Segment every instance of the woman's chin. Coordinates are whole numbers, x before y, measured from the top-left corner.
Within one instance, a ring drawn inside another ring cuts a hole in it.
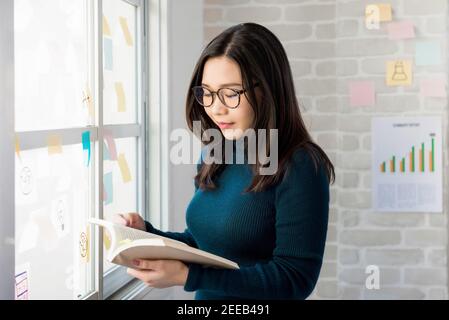
[[[240,138],[243,134],[242,130],[236,129],[232,129],[232,128],[230,129],[222,129],[223,136],[228,140],[236,140],[240,139]]]

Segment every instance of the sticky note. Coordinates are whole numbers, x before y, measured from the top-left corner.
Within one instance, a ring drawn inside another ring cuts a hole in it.
[[[82,134],[82,143],[84,152],[87,152],[87,161],[86,166],[89,166],[90,162],[91,154],[91,148],[90,135],[90,131],[87,131]]]
[[[422,42],[417,42],[415,45],[415,62],[417,66],[440,65],[442,62],[442,57],[441,46],[439,42],[435,41],[424,41]]]
[[[415,30],[414,23],[410,21],[404,21],[400,22],[392,22],[387,25],[388,35],[389,35],[389,39],[394,40],[398,40],[415,38]]]
[[[19,138],[17,134],[15,134],[15,152],[19,159],[21,158],[20,153],[20,142]]]
[[[115,161],[117,160],[117,154],[115,141],[113,137],[111,132],[107,130],[104,130],[104,140],[105,138],[108,145],[108,153],[110,160]]]
[[[85,89],[83,93],[84,94],[84,98],[83,102],[87,105],[89,116],[92,118],[94,118],[95,114],[95,112],[92,94],[91,93],[90,87],[87,83]]]
[[[112,39],[106,38],[104,38],[103,41],[103,47],[104,65],[104,69],[107,70],[112,71],[113,69],[113,43]]]
[[[132,179],[129,168],[126,158],[124,154],[120,154],[118,158],[118,162],[122,176],[123,182],[126,183],[130,182]]]
[[[373,106],[375,103],[375,87],[373,82],[369,81],[360,81],[356,82],[352,82],[349,84],[350,106]]]
[[[112,36],[111,29],[109,23],[109,22],[106,16],[103,16],[103,35],[110,36]]]
[[[61,136],[57,135],[49,135],[47,139],[48,151],[49,155],[62,153],[62,140]]]
[[[104,174],[103,181],[103,189],[105,194],[102,196],[106,196],[105,203],[105,205],[108,205],[112,203],[113,201],[113,175],[111,171],[110,173]]]
[[[80,233],[79,240],[79,249],[81,260],[81,261],[85,263],[89,263],[90,257],[90,232],[89,227],[86,227],[86,230]]]
[[[126,100],[123,85],[121,82],[117,82],[116,84],[115,82],[115,89],[117,98],[117,102],[118,112],[126,112]]]
[[[392,9],[391,4],[370,4],[366,6],[365,11],[365,17],[368,19],[373,19],[375,22],[378,18],[378,22],[382,22],[391,21],[392,19]]]
[[[125,17],[121,17],[119,18],[121,27],[127,44],[129,46],[133,46],[133,41],[128,25],[127,19]]]
[[[387,61],[386,84],[389,86],[407,86],[412,84],[412,64],[410,60],[397,60],[393,61]]]
[[[446,86],[446,82],[445,78],[441,77],[442,78],[425,79],[421,80],[420,85],[420,92],[421,96],[430,97],[439,97],[443,98],[447,97]]]

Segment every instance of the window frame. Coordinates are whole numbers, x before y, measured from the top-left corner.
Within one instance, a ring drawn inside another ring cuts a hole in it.
[[[62,137],[63,145],[80,144],[82,132],[90,131],[92,146],[92,161],[90,185],[90,198],[91,208],[90,215],[99,218],[103,218],[103,185],[102,181],[104,173],[103,166],[103,145],[104,131],[109,130],[115,139],[126,138],[137,138],[137,169],[135,181],[137,185],[137,204],[138,212],[143,213],[144,219],[149,219],[147,208],[148,202],[148,138],[147,119],[148,91],[147,76],[148,72],[147,35],[146,20],[148,16],[147,0],[121,0],[137,7],[136,35],[137,73],[137,124],[103,125],[103,32],[102,28],[103,14],[103,0],[88,1],[88,49],[89,53],[88,82],[92,91],[96,114],[95,124],[82,127],[21,132],[15,132],[14,126],[14,66],[11,75],[2,72],[2,77],[6,77],[5,83],[11,82],[12,86],[2,86],[1,90],[8,90],[4,95],[9,98],[4,105],[12,107],[6,109],[5,117],[1,116],[1,128],[7,132],[0,137],[1,145],[6,147],[9,152],[1,153],[11,155],[5,165],[8,170],[2,170],[1,175],[2,181],[12,181],[6,185],[14,186],[14,152],[13,137],[15,133],[20,141],[20,147],[22,151],[48,147],[46,140],[49,134],[56,134]],[[93,229],[93,240],[92,251],[94,255],[93,264],[93,291],[87,294],[83,299],[105,299],[134,279],[126,273],[125,268],[115,267],[104,275],[103,268],[103,238],[102,231]],[[6,223],[0,226],[0,236],[3,232],[13,239],[14,225],[15,209],[14,188],[9,188],[8,193],[2,190],[1,195],[7,201],[3,203],[11,214],[6,217]],[[2,36],[14,39],[14,23],[12,18],[0,20],[10,24],[10,28],[2,28]],[[9,254],[12,250],[12,260],[8,258],[5,263],[10,269],[3,269],[12,273],[11,277],[4,277],[14,281],[14,245],[10,243]],[[13,0],[2,1],[2,5],[11,6],[10,11],[14,12]],[[10,288],[12,292],[12,298],[14,298],[14,288]],[[8,10],[1,10],[5,15]],[[2,61],[7,58],[2,56]],[[12,51],[15,46],[11,45]]]

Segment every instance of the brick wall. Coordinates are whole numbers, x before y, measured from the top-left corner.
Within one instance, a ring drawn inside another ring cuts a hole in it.
[[[330,219],[324,265],[315,291],[310,299],[447,299],[447,200],[444,200],[444,213],[380,213],[371,211],[371,120],[373,116],[398,115],[440,115],[443,119],[443,136],[448,135],[447,99],[421,97],[419,93],[419,79],[432,74],[447,76],[447,0],[386,0],[378,2],[392,4],[394,21],[410,20],[415,23],[416,39],[393,41],[388,39],[385,23],[379,30],[366,30],[364,23],[364,6],[378,1],[354,0],[205,0],[204,20],[205,44],[225,28],[241,22],[258,22],[269,28],[281,39],[288,53],[304,118],[315,140],[324,148],[336,165],[337,182],[331,189]],[[414,67],[414,84],[409,87],[386,87],[385,82],[385,60],[413,58],[415,42],[428,39],[439,40],[444,49],[442,66]],[[376,105],[372,107],[349,107],[348,82],[355,80],[368,80],[376,82]],[[380,267],[380,290],[365,289],[365,267],[373,264]],[[448,179],[444,175],[444,199],[448,198]],[[446,153],[443,160],[444,172],[448,170],[448,161]],[[443,137],[443,149],[447,151],[447,139]]]

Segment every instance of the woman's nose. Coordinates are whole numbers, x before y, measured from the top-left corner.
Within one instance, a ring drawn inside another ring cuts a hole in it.
[[[223,103],[217,96],[214,102],[210,108],[212,109],[212,113],[217,115],[222,114],[228,113],[227,112],[227,108]]]

